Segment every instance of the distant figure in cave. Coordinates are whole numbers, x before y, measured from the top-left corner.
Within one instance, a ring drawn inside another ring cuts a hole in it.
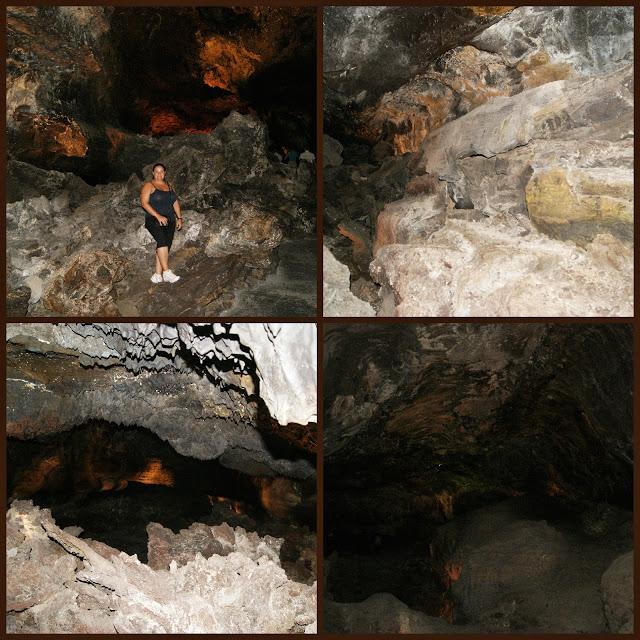
[[[170,184],[165,181],[166,167],[161,163],[156,163],[153,167],[153,177],[151,181],[144,184],[141,191],[141,203],[146,212],[145,217],[145,228],[151,233],[157,244],[155,254],[156,258],[155,271],[151,278],[152,283],[159,283],[166,282],[173,283],[181,279],[169,269],[169,253],[173,240],[175,230],[181,230],[183,223],[180,206],[177,196]]]
[[[287,164],[294,163],[297,167],[299,160],[299,154],[296,150],[287,148],[287,146],[282,147],[283,154],[283,158],[282,162]]]

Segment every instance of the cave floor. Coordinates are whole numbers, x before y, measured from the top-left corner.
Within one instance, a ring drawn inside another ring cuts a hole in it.
[[[317,242],[315,238],[296,238],[283,241],[279,249],[279,261],[276,269],[269,274],[265,280],[258,281],[239,291],[234,300],[233,306],[223,312],[222,316],[239,316],[262,315],[272,317],[293,315],[298,316],[313,316],[316,312],[316,272],[317,266],[315,258]]]
[[[191,249],[183,248],[172,254],[171,268],[182,278],[178,283],[154,285],[150,281],[152,260],[150,255],[148,268],[139,268],[131,273],[127,280],[118,284],[118,310],[122,316],[165,316],[169,313],[178,317],[198,315],[253,316],[286,316],[293,315],[306,316],[315,315],[316,300],[315,239],[294,238],[285,240],[277,251],[278,256],[265,280],[260,278],[264,272],[261,266],[254,266],[248,263],[245,255],[233,254],[221,257],[209,257],[203,254],[194,255]]]

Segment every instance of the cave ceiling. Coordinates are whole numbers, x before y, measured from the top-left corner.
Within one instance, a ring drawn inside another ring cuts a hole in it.
[[[190,324],[165,325],[145,324],[8,324],[7,435],[24,440],[67,430],[95,419],[149,429],[183,455],[203,460],[218,459],[224,466],[256,475],[280,474],[303,478],[312,476],[316,418],[315,327],[308,324]]]
[[[532,486],[541,493],[562,493],[568,496],[610,496],[627,489],[632,467],[631,390],[632,355],[630,327],[621,326],[517,324],[476,326],[468,324],[402,325],[384,327],[347,325],[332,327],[326,334],[325,417],[325,461],[332,467],[331,482],[338,487],[351,483],[402,484],[411,492],[517,492]]]

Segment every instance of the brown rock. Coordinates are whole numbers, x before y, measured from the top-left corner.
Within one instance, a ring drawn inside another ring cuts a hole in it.
[[[28,311],[29,304],[29,300],[31,296],[31,291],[29,287],[16,287],[8,290],[6,296],[6,312],[8,316],[26,316]]]
[[[222,544],[213,534],[211,527],[200,523],[195,523],[188,528],[177,534],[157,523],[150,523],[147,527],[148,539],[148,565],[154,569],[168,570],[171,562],[175,561],[178,566],[183,566],[195,558],[196,553],[201,553],[205,559],[215,554],[222,555],[229,553],[229,545]]]
[[[116,250],[101,251],[96,250],[78,254],[68,263],[52,275],[43,297],[43,304],[48,310],[67,315],[119,315],[112,292],[114,284],[124,277],[127,264],[126,258]]]
[[[598,233],[609,232],[630,243],[633,241],[633,173],[631,169],[608,167],[567,169],[563,167],[553,167],[536,171],[526,186],[526,201],[530,218],[537,227],[552,237],[575,240],[583,245],[592,240]]]

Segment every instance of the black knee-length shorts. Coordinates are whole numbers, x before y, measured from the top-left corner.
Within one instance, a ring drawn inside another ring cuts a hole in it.
[[[149,214],[145,214],[145,228],[151,233],[157,244],[157,248],[166,247],[170,249],[173,241],[176,225],[174,219],[169,218],[169,223],[165,226],[161,226],[157,219],[153,216]]]

